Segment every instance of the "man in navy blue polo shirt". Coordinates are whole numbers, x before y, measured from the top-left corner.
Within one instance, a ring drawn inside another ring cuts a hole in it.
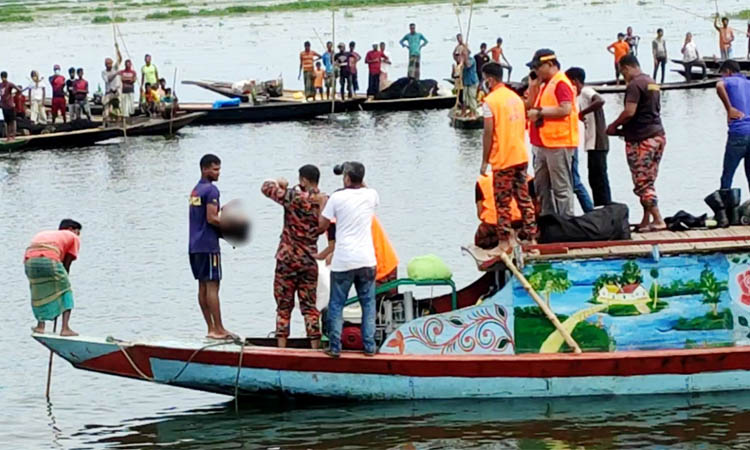
[[[201,179],[193,189],[190,196],[189,219],[189,255],[191,268],[194,276],[199,283],[199,304],[208,327],[207,338],[222,339],[237,337],[225,329],[222,323],[219,299],[219,288],[221,277],[221,263],[219,239],[220,219],[219,215],[220,205],[220,194],[218,188],[212,183],[218,180],[220,174],[221,162],[219,158],[212,154],[206,154],[200,159]]]

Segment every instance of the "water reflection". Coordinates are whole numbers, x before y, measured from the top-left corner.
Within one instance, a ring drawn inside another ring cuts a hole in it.
[[[681,396],[645,396],[602,398],[540,399],[456,401],[381,402],[377,403],[310,405],[263,400],[242,404],[238,415],[232,402],[175,414],[170,411],[163,415],[129,420],[116,427],[97,426],[82,428],[76,435],[88,444],[104,444],[116,448],[132,447],[143,448],[169,447],[183,449],[213,448],[217,449],[256,448],[343,448],[373,448],[481,448],[503,442],[503,448],[638,448],[690,442],[697,446],[750,446],[750,429],[745,424],[750,417],[746,407],[750,399],[750,393],[720,393],[707,395]]]

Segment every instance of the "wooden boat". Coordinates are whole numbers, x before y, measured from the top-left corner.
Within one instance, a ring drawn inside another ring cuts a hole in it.
[[[234,107],[224,107],[215,109],[211,103],[180,103],[180,110],[188,112],[201,112],[206,114],[194,122],[198,124],[218,124],[264,122],[308,120],[331,113],[331,102],[273,102],[258,105],[244,104]],[[343,102],[337,101],[335,105],[335,112],[342,112],[348,107]]]
[[[442,109],[448,109],[454,107],[456,103],[456,96],[452,95],[448,96],[440,95],[436,96],[417,98],[405,98],[386,100],[381,100],[369,99],[361,104],[361,109],[365,111],[406,111],[419,110]]]
[[[202,88],[219,94],[229,98],[237,98],[246,103],[251,101],[251,92],[244,92],[240,93],[235,90],[232,82],[218,81],[210,81],[204,80],[198,81],[188,80],[184,80],[182,84],[198,86]],[[280,78],[277,80],[259,82],[259,89],[265,90],[266,94],[272,97],[278,96],[283,89],[283,84]]]
[[[714,87],[718,80],[714,78],[708,78],[710,79],[699,80],[688,82],[671,82],[659,84],[660,90],[664,91],[673,90],[705,89]],[[626,90],[626,86],[624,82],[619,85],[591,85],[599,94],[605,94],[624,93]]]
[[[702,57],[703,61],[708,69],[713,70],[718,70],[723,62],[723,59],[712,56],[710,57]],[[739,64],[741,71],[750,71],[750,60],[746,58],[732,58]],[[672,63],[680,64],[684,66],[684,61],[677,59],[672,59]]]
[[[126,130],[127,136],[166,135],[174,134],[179,130],[201,119],[205,114],[201,112],[183,112],[177,114],[172,120],[161,117],[156,117],[150,118],[142,117],[132,118],[128,125]]]
[[[689,393],[750,390],[750,226],[705,231],[661,232],[634,235],[632,240],[545,244],[526,247],[514,259],[527,280],[556,314],[561,325],[554,327],[532,298],[519,280],[511,277],[498,252],[465,247],[484,274],[466,288],[436,297],[417,299],[409,291],[383,299],[383,312],[396,305],[405,316],[390,314],[376,324],[380,353],[370,358],[357,351],[345,351],[338,360],[309,348],[275,348],[272,338],[252,338],[236,342],[161,340],[140,341],[90,337],[66,337],[34,333],[32,337],[80,369],[199,390],[239,396],[268,396],[362,400],[553,397]],[[584,351],[571,354],[563,331]],[[414,280],[399,280],[395,286],[421,283]],[[289,340],[293,347],[302,347],[304,339]],[[389,291],[395,285],[385,285],[379,291]]]
[[[451,110],[448,115],[450,122],[451,126],[457,129],[468,129],[472,130],[481,129],[484,127],[484,121],[482,116],[478,115],[477,117],[471,118],[461,116],[457,115],[457,110]]]

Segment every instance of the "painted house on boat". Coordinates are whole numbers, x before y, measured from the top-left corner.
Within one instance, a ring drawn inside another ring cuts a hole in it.
[[[606,284],[598,291],[598,301],[604,303],[631,303],[639,301],[648,300],[649,296],[648,292],[640,283],[635,283],[622,286],[620,286],[613,284]]]

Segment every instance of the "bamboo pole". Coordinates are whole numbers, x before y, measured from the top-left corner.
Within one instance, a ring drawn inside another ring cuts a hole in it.
[[[333,78],[333,85],[331,88],[332,92],[331,101],[331,120],[335,110],[336,86],[336,66],[334,65]],[[334,49],[336,45],[335,34],[335,7],[334,0],[331,0],[331,8],[332,30],[332,40]],[[335,64],[335,61],[333,59],[333,55],[331,55],[332,59],[331,63]]]
[[[178,69],[175,67],[173,80],[172,91],[172,102],[170,115],[169,130],[169,136],[172,136],[173,125],[173,121],[175,113],[176,101],[175,103],[176,95],[176,85],[177,73]]]
[[[501,252],[500,258],[517,279],[550,321],[556,329],[563,337],[568,346],[572,348],[575,353],[582,353],[581,348],[568,331],[562,325],[557,317],[545,302],[534,289],[520,270],[515,265],[506,252]]]
[[[50,398],[51,378],[53,359],[53,354],[52,350],[50,350],[47,379],[46,390],[46,399],[49,400]],[[57,318],[55,318],[53,326],[53,335],[56,331],[57,323]]]

